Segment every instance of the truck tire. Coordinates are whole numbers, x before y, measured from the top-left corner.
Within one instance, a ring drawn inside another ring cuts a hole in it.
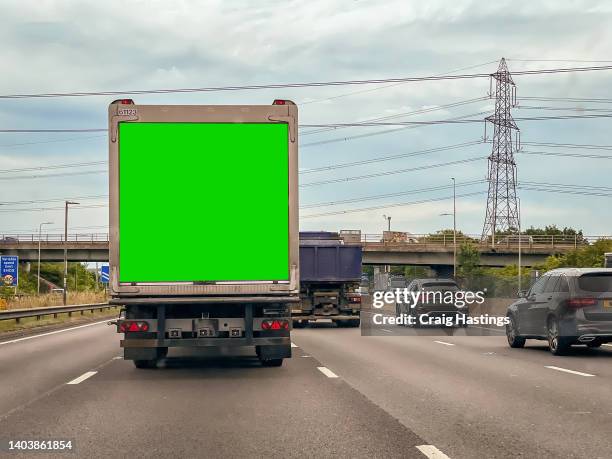
[[[307,321],[297,320],[293,320],[293,328],[305,328],[308,322]]]
[[[355,328],[360,326],[360,319],[352,319],[348,321],[349,327],[351,327]]]
[[[153,369],[157,367],[157,361],[156,359],[154,360],[135,360],[133,361],[136,368],[141,369]]]
[[[276,359],[260,359],[262,366],[267,367],[278,367],[282,366],[283,362],[284,359],[280,358]]]

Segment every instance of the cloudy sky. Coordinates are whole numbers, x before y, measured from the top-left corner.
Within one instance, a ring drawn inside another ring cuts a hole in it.
[[[612,64],[612,3],[603,1],[350,1],[346,0],[274,1],[4,1],[0,2],[0,95],[36,93],[176,88],[364,79],[494,72],[502,55],[512,71]],[[456,176],[458,200],[458,228],[468,233],[481,233],[484,218],[487,162],[491,144],[477,143],[485,135],[483,122],[409,127],[353,127],[319,132],[304,127],[300,133],[301,184],[416,168],[452,162],[456,164],[361,179],[301,187],[301,229],[356,229],[377,234],[386,226],[382,214],[391,215],[393,230],[422,233],[452,226],[452,219],[438,215],[452,210],[451,190],[444,188]],[[54,221],[51,232],[62,232],[64,198],[78,199],[83,207],[71,213],[71,226],[80,232],[105,232],[107,221],[106,135],[99,132],[73,133],[0,133],[0,234],[36,232],[40,221]],[[525,152],[516,154],[519,181],[549,184],[519,190],[524,226],[553,224],[576,227],[591,235],[612,234],[611,197],[584,194],[602,186],[597,194],[612,195],[610,118],[600,118],[518,121]],[[308,124],[357,122],[389,115],[392,122],[439,120],[460,117],[480,120],[493,111],[488,78],[377,85],[133,96],[138,104],[267,104],[276,98],[290,98],[300,105],[300,123]],[[519,106],[513,112],[514,118],[578,115],[612,115],[612,70],[548,75],[515,76]],[[61,129],[106,128],[106,107],[114,96],[39,99],[0,99],[0,129]],[[396,155],[400,158],[316,172],[310,169]],[[528,145],[535,142],[608,146],[602,149]],[[102,164],[36,171],[29,168],[93,162]],[[392,207],[349,213],[337,212],[388,205]],[[610,100],[569,101],[561,98]],[[314,207],[336,201],[352,202]],[[431,200],[422,204],[397,205]]]

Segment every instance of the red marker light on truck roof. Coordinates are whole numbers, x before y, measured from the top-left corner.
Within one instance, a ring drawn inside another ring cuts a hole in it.
[[[275,99],[272,104],[273,105],[285,105],[287,104],[287,100]]]
[[[134,103],[133,99],[116,99],[118,100],[114,100],[111,104],[116,104],[129,105],[133,105]]]

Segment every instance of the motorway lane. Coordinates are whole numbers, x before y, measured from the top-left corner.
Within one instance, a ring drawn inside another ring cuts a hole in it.
[[[0,339],[0,418],[7,413],[39,396],[70,379],[77,377],[86,369],[96,367],[119,354],[119,335],[113,332],[115,328],[105,325],[108,319],[104,321],[36,335],[29,335],[23,338]]]
[[[294,356],[280,368],[262,368],[252,354],[222,358],[194,356],[186,352],[177,352],[158,370],[136,370],[131,363],[116,358],[119,353],[116,335],[112,329],[99,325],[0,346],[1,368],[15,387],[11,393],[1,392],[0,437],[4,439],[74,439],[78,454],[94,457],[163,457],[195,455],[210,457],[232,456],[283,457],[425,457],[416,447],[425,444],[420,438],[351,387],[341,378],[330,378],[317,368],[322,365],[312,356],[304,357],[301,349],[293,348]],[[92,369],[98,372],[74,385],[65,384]],[[58,455],[38,453],[36,457],[58,457]],[[24,389],[31,379],[36,382],[35,387]]]
[[[358,329],[317,328],[292,331],[293,341],[315,356],[326,366],[429,443],[434,444],[452,458],[499,457],[571,457],[610,458],[612,423],[612,348],[603,346],[601,350],[576,349],[570,357],[555,357],[549,354],[541,343],[535,342],[526,349],[509,349],[503,336],[453,336],[443,333],[439,336],[377,336],[363,337]],[[544,366],[591,372],[595,377],[586,377],[550,369]],[[432,331],[417,330],[424,335]]]

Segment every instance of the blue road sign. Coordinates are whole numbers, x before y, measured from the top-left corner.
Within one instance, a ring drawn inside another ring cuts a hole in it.
[[[103,265],[102,267],[101,265],[100,279],[102,283],[109,283],[109,265]]]
[[[16,287],[18,284],[18,256],[0,256],[0,276],[1,284],[5,286],[12,286]]]

